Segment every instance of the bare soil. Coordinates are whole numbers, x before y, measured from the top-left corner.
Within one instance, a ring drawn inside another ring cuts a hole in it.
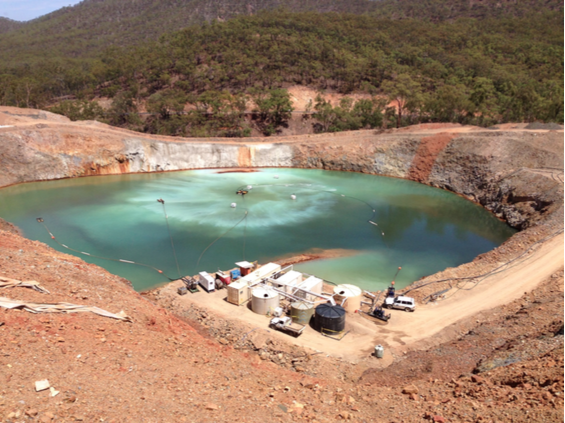
[[[33,314],[26,311],[0,309],[0,421],[7,422],[229,422],[351,421],[356,422],[563,422],[563,242],[562,218],[522,231],[505,244],[470,263],[415,282],[410,293],[418,302],[416,313],[392,311],[393,317],[386,326],[357,315],[347,319],[353,331],[340,341],[325,339],[312,331],[297,339],[268,329],[266,318],[228,304],[205,293],[178,297],[172,284],[145,295],[134,292],[129,282],[78,258],[55,251],[41,243],[24,239],[13,226],[0,220],[0,275],[20,280],[36,280],[51,293],[46,295],[24,287],[0,290],[0,296],[29,302],[86,304],[132,317],[130,323],[86,313],[60,314]],[[72,123],[39,111],[2,109],[0,125],[16,126],[20,132],[46,127],[62,133],[56,141],[51,131],[34,146],[38,151],[67,154],[84,149],[96,155],[105,150],[121,152],[116,145],[117,133],[132,134],[95,123]],[[335,155],[343,155],[342,146],[355,145],[352,155],[362,163],[373,148],[345,134]],[[474,128],[442,126],[412,128],[412,134],[473,133]],[[546,141],[533,138],[545,130],[528,131],[518,126],[505,129],[524,133],[529,143],[542,145]],[[562,171],[551,171],[552,162],[543,174],[562,190]],[[543,207],[543,202],[526,197],[520,202],[521,211]],[[47,379],[58,394],[35,390],[35,382]],[[385,346],[385,358],[380,360],[370,355],[376,343]],[[305,148],[309,141],[299,137],[284,141]],[[20,162],[4,161],[3,166],[25,166],[27,157]],[[547,145],[547,158],[563,154]],[[0,160],[19,158],[0,150]],[[322,137],[312,136],[312,144],[326,142]],[[0,127],[0,134],[13,130]]]
[[[9,298],[37,302],[63,302],[94,305],[112,312],[123,311],[134,319],[132,324],[90,314],[34,314],[17,310],[0,311],[0,363],[2,383],[0,413],[4,421],[149,421],[292,421],[296,420],[328,422],[346,419],[353,421],[493,421],[561,421],[563,405],[563,268],[543,279],[537,287],[505,305],[486,310],[450,325],[431,338],[439,341],[431,348],[403,351],[387,347],[387,355],[382,362],[353,346],[345,346],[349,334],[341,341],[321,339],[329,350],[321,354],[307,346],[296,345],[287,335],[265,329],[265,318],[246,310],[249,316],[257,316],[262,322],[235,320],[231,308],[217,310],[205,303],[210,294],[142,296],[134,292],[126,281],[73,256],[59,253],[38,242],[29,241],[5,230],[0,233],[0,274],[13,278],[38,281],[52,293],[44,294],[18,287],[1,293]],[[35,392],[35,382],[46,379],[60,393],[53,398],[48,390]],[[414,314],[395,312],[391,323],[401,317],[413,318],[412,325],[427,308],[421,306]],[[535,256],[528,262],[532,269],[547,268]],[[339,357],[347,349],[357,350],[357,358]]]

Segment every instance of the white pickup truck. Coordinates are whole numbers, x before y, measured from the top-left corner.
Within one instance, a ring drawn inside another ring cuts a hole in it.
[[[384,308],[393,309],[398,309],[411,312],[415,311],[416,307],[414,298],[402,296],[398,296],[396,297],[387,297],[383,305]]]
[[[282,316],[284,317],[276,317],[270,320],[270,325],[271,327],[288,333],[296,337],[302,334],[306,325],[303,325],[293,322],[290,317]]]

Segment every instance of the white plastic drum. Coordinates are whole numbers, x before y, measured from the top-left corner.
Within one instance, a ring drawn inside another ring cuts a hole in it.
[[[279,294],[275,291],[266,287],[257,287],[252,290],[252,311],[258,314],[264,315],[269,314],[273,314],[276,308],[280,307],[280,298]]]
[[[353,313],[361,307],[362,292],[361,288],[354,285],[348,284],[342,284],[334,287],[334,298],[337,304],[342,305],[347,312]]]

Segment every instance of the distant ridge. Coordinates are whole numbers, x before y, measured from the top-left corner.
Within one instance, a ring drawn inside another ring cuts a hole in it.
[[[223,21],[238,15],[251,15],[263,10],[271,10],[284,7],[290,11],[303,11],[368,13],[375,9],[376,2],[368,0],[196,0],[86,0],[74,6],[63,8],[34,20],[23,23],[3,19],[0,24],[6,21],[4,30],[0,29],[0,56],[10,60],[26,60],[44,55],[47,50],[71,57],[83,57],[102,50],[109,46],[127,46],[158,39],[162,34],[169,33],[192,25],[216,20]]]
[[[530,0],[514,1],[492,0],[195,0],[85,0],[74,6],[66,7],[28,22],[19,22],[0,17],[0,62],[15,64],[55,55],[67,57],[88,57],[98,53],[110,46],[130,46],[157,39],[162,35],[199,23],[226,20],[238,15],[251,15],[263,10],[283,8],[293,12],[311,11],[362,14],[371,14],[388,19],[450,20],[460,17],[485,18],[507,15],[520,16],[546,10],[563,9],[563,0]]]
[[[24,23],[7,18],[3,17],[0,17],[0,34],[6,33],[14,30],[24,25]]]

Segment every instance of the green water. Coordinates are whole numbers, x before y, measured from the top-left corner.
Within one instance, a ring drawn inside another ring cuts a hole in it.
[[[253,173],[217,173],[213,170],[84,178],[19,185],[0,190],[0,216],[20,227],[28,238],[41,241],[60,251],[69,252],[56,243],[35,219],[40,216],[59,242],[77,250],[101,256],[138,262],[161,269],[168,276],[176,279],[178,275],[162,205],[155,200],[164,199],[181,275],[192,275],[204,270],[211,272],[234,267],[234,262],[242,260],[265,262],[315,248],[351,250],[352,255],[296,265],[295,269],[338,283],[351,283],[370,290],[386,288],[400,265],[402,270],[396,279],[397,286],[402,287],[423,276],[470,261],[475,257],[499,245],[515,232],[482,208],[451,193],[409,181],[360,174],[296,169],[263,169]],[[78,253],[71,253],[128,279],[140,291],[169,280],[151,268],[95,258]],[[244,198],[234,192],[248,185],[254,186]],[[236,208],[229,207],[232,202],[238,203]]]

